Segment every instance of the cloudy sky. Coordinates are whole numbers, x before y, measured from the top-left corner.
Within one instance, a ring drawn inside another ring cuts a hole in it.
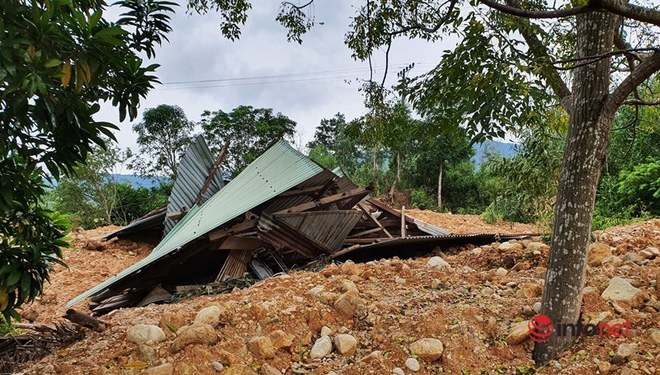
[[[320,120],[341,111],[349,119],[358,117],[365,111],[356,80],[369,78],[369,63],[352,60],[350,51],[344,44],[344,36],[360,1],[348,0],[315,0],[312,10],[317,25],[305,36],[302,45],[287,42],[285,29],[274,20],[280,4],[280,0],[254,1],[255,5],[249,12],[240,40],[232,42],[222,37],[219,26],[220,17],[212,12],[206,15],[186,14],[184,4],[173,18],[173,31],[169,36],[170,42],[158,48],[154,62],[161,65],[157,73],[163,85],[156,87],[141,104],[141,110],[163,104],[176,104],[183,108],[190,120],[198,121],[203,110],[220,110],[229,111],[239,105],[271,108],[286,115],[298,123],[298,144],[302,145],[311,139]],[[392,83],[401,67],[415,62],[414,74],[419,74],[433,67],[449,42],[429,43],[421,41],[396,40],[390,54],[390,76]],[[131,122],[120,123],[121,130],[117,135],[120,146],[136,149],[135,136],[131,129]],[[96,117],[100,120],[118,123],[118,115],[115,108],[107,104]],[[384,52],[373,59],[376,76],[382,76],[384,65]]]

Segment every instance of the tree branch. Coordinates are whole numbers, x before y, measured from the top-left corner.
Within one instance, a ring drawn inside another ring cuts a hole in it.
[[[642,61],[628,76],[608,97],[605,103],[605,110],[610,110],[612,115],[624,102],[633,91],[641,84],[649,78],[660,69],[660,52],[657,51]]]
[[[654,9],[631,4],[626,1],[624,2],[617,0],[593,0],[589,2],[595,6],[606,10],[621,16],[639,21],[649,23],[660,27],[660,11]]]
[[[649,102],[639,99],[633,99],[631,100],[627,100],[623,102],[623,105],[646,106],[660,106],[660,101],[653,102]]]
[[[571,92],[566,84],[555,68],[550,62],[551,58],[547,46],[543,44],[536,34],[532,31],[530,21],[524,18],[513,18],[518,30],[521,34],[529,47],[529,52],[540,65],[540,76],[544,78],[558,98],[565,111],[570,114],[572,110],[571,100]],[[507,6],[512,8],[517,5],[517,0],[506,0]]]
[[[483,4],[489,7],[518,17],[538,19],[556,18],[560,18],[578,15],[595,9],[589,5],[559,10],[549,11],[539,11],[527,10],[514,6],[502,4],[492,0],[478,0]]]
[[[566,64],[571,62],[575,62],[586,61],[579,64],[569,67],[556,67],[557,69],[562,70],[568,70],[591,64],[603,59],[609,57],[622,54],[631,54],[631,52],[637,52],[650,51],[659,52],[660,48],[631,48],[633,49],[617,50],[611,51],[600,55],[586,56],[584,57],[555,61],[550,64],[554,65],[561,64]],[[636,58],[641,60],[640,57],[635,55]],[[634,64],[633,64],[631,70],[634,70]]]
[[[450,0],[448,9],[444,16],[439,19],[434,25],[430,27],[420,23],[416,23],[412,25],[408,26],[399,25],[401,28],[395,31],[389,32],[389,36],[395,36],[411,31],[416,30],[420,30],[427,33],[433,33],[440,29],[441,26],[447,22],[453,11],[458,0]]]

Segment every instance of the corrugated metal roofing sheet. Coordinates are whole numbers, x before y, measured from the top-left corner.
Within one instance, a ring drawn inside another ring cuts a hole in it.
[[[166,215],[166,206],[163,206],[138,219],[137,219],[128,225],[118,230],[101,237],[102,239],[109,240],[115,237],[126,236],[137,234],[144,234],[145,231],[156,230],[160,231],[164,219]]]
[[[180,211],[184,208],[187,210],[191,208],[204,185],[215,161],[202,135],[198,135],[188,148],[180,161],[176,180],[169,198],[169,203],[167,207],[167,213],[171,213]],[[202,196],[202,202],[206,201],[224,186],[224,182],[222,176],[222,172],[217,170],[207,190]],[[164,237],[176,225],[177,221],[167,218],[164,220]]]
[[[329,211],[313,211],[305,212],[276,214],[275,218],[286,223],[316,242],[321,244],[331,252],[334,252],[340,249],[346,237],[355,226],[362,215],[361,212],[354,210],[333,210]]]
[[[200,206],[193,206],[185,217],[176,225],[153,251],[145,258],[118,274],[68,302],[68,307],[102,291],[119,280],[127,276],[140,271],[143,267],[179,248],[223,224],[283,192],[320,173],[323,169],[283,141],[279,141],[254,161],[247,168],[216,194]]]

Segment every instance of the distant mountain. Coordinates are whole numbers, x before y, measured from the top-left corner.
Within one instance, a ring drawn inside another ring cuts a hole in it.
[[[471,159],[475,165],[478,170],[486,159],[488,154],[494,154],[509,158],[513,157],[517,151],[518,144],[495,141],[486,141],[486,142],[478,144],[473,145],[473,149],[475,150],[475,155]]]
[[[115,176],[119,182],[123,183],[124,182],[130,183],[134,187],[144,187],[149,188],[157,186],[161,183],[159,180],[151,178],[146,178],[134,175],[124,174],[115,175]]]

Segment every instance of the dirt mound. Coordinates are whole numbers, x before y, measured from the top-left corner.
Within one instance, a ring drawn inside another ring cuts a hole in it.
[[[454,234],[483,233],[515,234],[524,233],[542,233],[543,229],[532,224],[528,224],[500,221],[493,224],[488,224],[480,215],[462,215],[443,213],[439,213],[427,210],[406,209],[406,213],[425,222],[442,228]]]
[[[582,338],[558,360],[536,370],[531,359],[532,342],[524,334],[517,339],[509,335],[512,329],[535,315],[534,306],[541,298],[548,248],[539,238],[475,247],[437,249],[429,256],[412,259],[390,259],[359,264],[347,263],[328,266],[318,273],[296,271],[286,275],[268,279],[249,288],[222,295],[198,297],[173,304],[119,310],[103,317],[111,326],[102,333],[88,332],[86,339],[26,366],[23,370],[28,373],[89,374],[137,374],[149,367],[159,366],[160,373],[189,374],[268,374],[283,373],[390,374],[397,367],[409,373],[405,360],[415,357],[421,367],[419,374],[542,373],[593,374],[599,369],[618,373],[623,369],[653,375],[660,366],[660,342],[653,342],[652,330],[660,328],[658,277],[660,273],[660,257],[638,259],[629,254],[639,255],[660,242],[660,219],[596,233],[597,239],[612,247],[613,256],[622,260],[588,268],[583,316],[592,319],[600,315],[608,322],[625,319],[630,323],[630,336],[615,338],[594,336]],[[58,270],[45,294],[55,301],[44,305],[44,298],[30,308],[40,312],[39,321],[58,315],[68,299],[143,256],[149,251],[149,247],[129,250],[120,241],[101,252],[72,249],[66,251],[71,271]],[[644,304],[634,307],[606,301],[600,296],[615,275],[627,279],[644,294]],[[138,324],[159,325],[165,334],[164,341],[154,340],[138,345],[127,340],[127,333]],[[358,341],[355,352],[339,353],[351,340],[333,346],[329,355],[314,347],[322,332],[336,342],[338,334],[350,335]],[[438,339],[443,345],[439,359],[415,351],[421,339]],[[615,355],[620,344],[636,344],[635,352],[621,359]],[[194,322],[199,311],[209,306],[218,306],[205,311],[205,321],[212,323],[212,328]],[[326,354],[318,359],[310,359],[310,352]],[[444,264],[431,256],[441,256],[451,267]]]

